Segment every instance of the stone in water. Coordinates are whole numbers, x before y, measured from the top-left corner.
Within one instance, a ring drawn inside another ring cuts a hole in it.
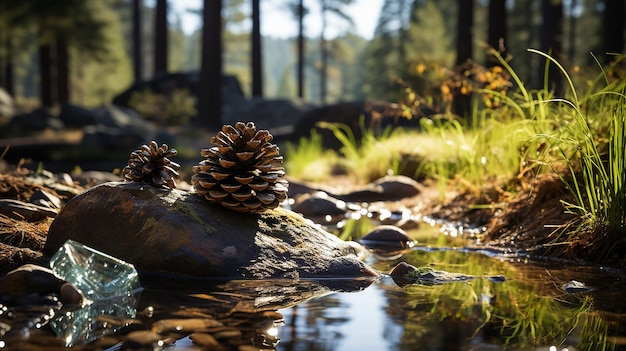
[[[72,284],[81,291],[86,298],[92,301],[126,294],[140,288],[138,274],[133,265],[72,240],[67,240],[59,249],[51,259],[50,264],[53,271],[61,278]]]

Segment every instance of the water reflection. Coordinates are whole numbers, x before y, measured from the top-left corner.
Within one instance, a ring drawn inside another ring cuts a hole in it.
[[[73,349],[86,350],[261,350],[468,350],[505,350],[560,351],[568,346],[568,351],[624,349],[626,344],[626,283],[623,274],[600,267],[574,265],[562,262],[531,262],[521,258],[500,257],[451,247],[449,243],[436,248],[425,246],[414,247],[395,258],[370,256],[367,261],[381,272],[388,272],[401,261],[419,267],[474,276],[473,280],[432,285],[412,284],[398,286],[390,276],[379,280],[330,280],[198,281],[161,276],[142,277],[143,291],[137,300],[120,301],[119,315],[102,317],[99,312],[114,305],[76,311],[67,317],[57,304],[25,308],[0,308],[0,349],[63,349],[69,339]],[[582,282],[589,290],[567,290],[567,282]],[[85,330],[94,332],[88,337]]]
[[[64,341],[66,346],[88,343],[105,335],[111,334],[132,323],[132,321],[136,314],[136,306],[141,292],[140,288],[123,295],[91,301],[84,306],[71,310],[59,313],[49,322],[52,329],[60,339]]]
[[[394,261],[370,259],[370,263],[382,271],[388,271],[401,260],[416,266],[430,266],[436,269],[476,276],[472,281],[427,285],[413,284],[403,287],[397,286],[389,276],[359,294],[335,294],[318,298],[290,309],[279,311],[285,315],[286,327],[282,328],[280,350],[355,350],[366,349],[389,350],[564,350],[603,350],[624,349],[626,317],[623,313],[625,284],[622,275],[597,267],[505,260],[463,250],[431,250],[423,248],[415,249]],[[563,289],[564,283],[577,280],[594,289],[572,294]],[[488,279],[495,276],[507,279]]]

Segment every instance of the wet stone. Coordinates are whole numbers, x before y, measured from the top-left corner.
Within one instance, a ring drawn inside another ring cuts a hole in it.
[[[224,324],[214,319],[200,318],[192,318],[188,319],[166,319],[158,321],[152,325],[152,331],[159,333],[170,332],[168,331],[187,332],[194,332],[201,331],[207,328],[222,326]]]
[[[387,250],[391,251],[396,250],[402,250],[410,248],[416,243],[407,235],[405,231],[398,227],[390,225],[383,225],[375,228],[359,240],[362,245],[369,249],[382,250]]]
[[[260,213],[239,213],[209,202],[196,194],[176,189],[162,189],[133,182],[119,182],[96,186],[67,202],[50,227],[44,249],[44,254],[53,255],[68,238],[130,263],[143,272],[165,272],[190,276],[259,279],[268,278],[363,277],[377,277],[378,273],[362,261],[354,245],[345,242],[295,213],[280,207]]]
[[[8,273],[0,282],[0,295],[5,300],[14,302],[17,304],[36,304],[45,294],[59,294],[62,286],[66,282],[55,275],[53,271],[47,268],[30,264],[26,264]]]
[[[579,281],[573,280],[563,284],[562,289],[566,291],[567,293],[572,294],[581,293],[591,291],[594,289],[589,287],[584,283]]]
[[[151,347],[162,347],[165,345],[165,341],[163,337],[157,333],[150,331],[144,330],[146,331],[135,331],[131,332],[126,335],[126,339],[123,343],[125,347],[129,349],[133,349]]]
[[[220,344],[215,337],[210,334],[197,332],[199,333],[192,333],[189,337],[194,343],[194,344],[208,348],[208,350],[216,350],[221,348]]]

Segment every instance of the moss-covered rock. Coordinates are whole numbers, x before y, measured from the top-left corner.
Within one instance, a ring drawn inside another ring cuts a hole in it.
[[[195,194],[179,190],[161,189],[138,183],[113,182],[94,187],[70,200],[56,218],[50,227],[44,253],[51,255],[69,238],[131,263],[140,271],[181,273],[192,276],[234,278],[262,278],[285,277],[289,278],[356,277],[370,277],[378,274],[360,260],[366,251],[356,243],[344,242],[293,212],[279,208],[256,214],[245,214],[232,211],[208,202]]]

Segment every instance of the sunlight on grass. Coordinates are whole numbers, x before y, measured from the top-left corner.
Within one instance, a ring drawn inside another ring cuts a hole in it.
[[[323,149],[321,136],[313,130],[309,138],[301,138],[298,144],[286,143],[285,148],[285,159],[284,166],[290,176],[298,179],[310,181],[323,181],[328,179],[331,175],[333,164],[337,162],[338,158],[332,150]]]
[[[524,184],[544,171],[558,173],[576,200],[572,203],[564,203],[564,209],[577,215],[578,223],[570,223],[562,227],[561,234],[553,237],[554,244],[565,243],[594,244],[593,251],[600,257],[606,257],[617,247],[626,246],[626,238],[622,234],[626,219],[626,83],[620,76],[619,64],[623,57],[617,57],[615,64],[604,68],[595,80],[585,81],[578,87],[562,65],[548,55],[531,49],[530,53],[541,56],[560,71],[566,83],[566,89],[563,96],[557,97],[545,85],[543,89],[531,90],[526,88],[512,66],[496,52],[491,53],[509,74],[514,84],[515,89],[501,90],[477,89],[483,99],[475,98],[473,114],[466,120],[450,115],[437,115],[420,119],[420,128],[414,130],[392,129],[376,132],[365,127],[362,119],[359,141],[347,125],[322,123],[320,127],[329,129],[343,146],[336,152],[321,149],[321,137],[315,134],[309,139],[302,139],[298,146],[287,146],[286,166],[291,174],[306,179],[327,181],[340,170],[349,176],[353,183],[362,184],[390,174],[399,174],[435,183],[442,197],[452,190],[472,193],[477,197],[484,185],[495,185],[513,193],[520,188],[510,184]],[[481,103],[486,95],[498,100],[498,107],[488,108]]]

